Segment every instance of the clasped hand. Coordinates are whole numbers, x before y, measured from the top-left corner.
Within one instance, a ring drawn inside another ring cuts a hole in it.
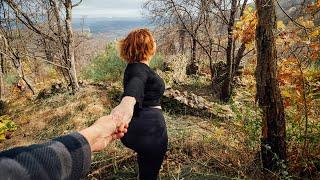
[[[113,140],[122,138],[127,131],[128,125],[131,120],[135,103],[136,103],[135,98],[126,96],[124,97],[119,105],[113,109],[110,115],[99,118],[92,126],[79,132],[81,134],[85,137],[90,145],[92,151],[101,151]]]

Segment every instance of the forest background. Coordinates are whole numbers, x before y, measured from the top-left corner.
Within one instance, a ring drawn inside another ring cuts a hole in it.
[[[73,17],[74,10],[86,2],[66,0],[0,0],[0,128],[1,150],[39,142],[89,126],[99,117],[108,113],[119,101],[122,89],[122,75],[126,64],[119,58],[116,46],[116,40],[124,37],[131,29],[145,27],[152,29],[159,49],[150,66],[166,81],[166,91],[162,101],[170,137],[169,150],[161,172],[161,179],[257,179],[264,178],[285,179],[318,179],[320,170],[320,59],[319,55],[320,45],[320,0],[258,0],[254,2],[246,0],[144,0],[141,9],[142,17],[132,18]],[[94,154],[90,173],[86,179],[132,179],[136,177],[137,168],[133,161],[135,154],[124,147],[118,141],[102,152]]]

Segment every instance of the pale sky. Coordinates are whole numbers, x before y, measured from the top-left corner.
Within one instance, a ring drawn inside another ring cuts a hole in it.
[[[82,4],[79,6],[73,9],[73,15],[76,17],[80,17],[84,15],[89,17],[141,17],[142,15],[142,8],[143,2],[147,1],[145,0],[83,0]],[[253,0],[248,0],[248,4],[249,3],[253,2]],[[73,0],[74,2],[78,2],[80,0]]]
[[[141,17],[142,8],[143,2],[146,0],[83,0],[82,4],[79,6],[73,9],[73,15],[76,17],[81,17],[82,15],[86,15],[90,18],[91,17]],[[77,2],[76,0],[74,1]]]

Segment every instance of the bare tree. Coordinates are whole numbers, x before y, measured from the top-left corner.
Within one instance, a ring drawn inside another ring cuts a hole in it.
[[[212,85],[214,94],[218,95],[221,100],[228,101],[231,97],[234,78],[240,66],[241,61],[245,55],[246,55],[253,50],[246,51],[245,41],[238,46],[237,41],[234,37],[233,33],[236,19],[242,16],[247,4],[248,0],[198,0],[194,1],[178,0],[149,0],[146,4],[153,19],[154,19],[163,26],[163,24],[173,24],[182,27],[180,32],[187,33],[191,40],[191,65],[196,63],[197,49],[200,49],[206,55],[209,60],[212,79]],[[216,63],[217,63],[219,55],[225,56],[226,64],[226,68],[221,75],[219,70]],[[222,41],[226,36],[227,43],[223,45]],[[224,33],[225,29],[227,33]]]
[[[12,63],[14,68],[15,68],[20,79],[22,79],[34,95],[36,91],[35,91],[33,84],[30,79],[26,76],[24,68],[24,60],[28,61],[28,57],[26,55],[26,40],[21,33],[20,29],[17,26],[17,22],[16,24],[15,18],[10,17],[8,12],[4,7],[1,1],[1,5],[0,9],[1,9],[3,13],[0,18],[1,22],[0,31],[0,41],[2,45],[2,48],[0,49],[1,59],[1,76],[5,75],[4,74],[4,63],[7,59],[11,60]],[[3,88],[4,84],[2,79],[2,90],[1,90],[3,93]],[[14,26],[15,28],[12,27]]]
[[[159,1],[155,0],[151,0],[146,2],[144,6],[149,12],[150,18],[156,23],[161,26],[171,26],[174,28],[169,28],[169,31],[172,31],[174,29],[179,29],[175,31],[177,31],[180,38],[180,50],[184,50],[186,33],[190,38],[190,46],[191,44],[190,53],[191,55],[190,62],[187,68],[187,74],[197,74],[199,69],[198,65],[197,54],[198,45],[197,40],[197,36],[200,29],[204,21],[202,10],[203,10],[201,2],[197,1],[180,0],[180,1],[169,0]]]
[[[82,0],[76,3],[73,3],[72,0],[47,0],[49,1],[41,0],[36,1],[8,0],[3,0],[6,4],[11,10],[11,11],[19,21],[22,24],[28,29],[38,35],[39,39],[42,39],[46,53],[47,58],[46,62],[59,67],[67,78],[72,88],[73,92],[79,91],[79,86],[77,78],[75,63],[75,51],[74,36],[72,26],[72,9],[80,4]],[[53,46],[59,50],[57,54],[55,55],[52,53],[50,47]],[[52,62],[55,56],[60,60],[56,63]],[[38,7],[40,9],[35,10],[34,7]]]

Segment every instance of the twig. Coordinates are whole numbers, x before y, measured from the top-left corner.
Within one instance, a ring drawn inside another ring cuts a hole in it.
[[[114,164],[108,164],[104,166],[99,168],[99,169],[96,170],[89,174],[90,175],[88,176],[97,174],[101,173],[102,170],[112,167]],[[117,160],[118,164],[120,161],[120,163],[133,157],[134,155],[135,157],[135,153],[134,153],[132,154],[131,154],[127,156],[124,157],[118,161]]]
[[[299,27],[303,29],[306,34],[308,35],[307,29],[311,29],[312,28],[308,28],[304,26],[296,21],[288,14],[287,13],[283,8],[278,1],[279,0],[276,0],[276,2],[279,7],[284,14],[295,24]]]

